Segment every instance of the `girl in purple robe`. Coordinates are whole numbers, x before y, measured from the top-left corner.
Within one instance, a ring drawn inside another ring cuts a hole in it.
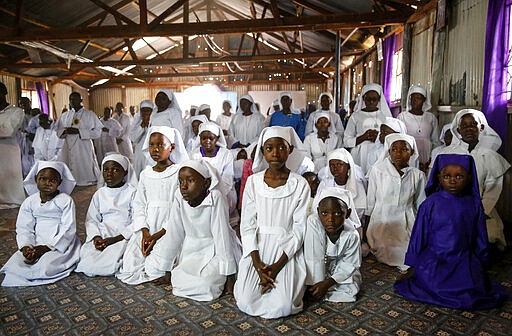
[[[482,205],[474,160],[470,155],[447,154],[439,154],[436,159],[426,189],[427,198],[419,208],[406,256],[405,263],[413,268],[413,276],[396,282],[394,287],[402,295],[410,299],[422,302],[451,308],[473,310],[494,308],[504,302],[508,292],[498,284],[490,281],[484,272],[488,261],[488,242],[484,211]]]

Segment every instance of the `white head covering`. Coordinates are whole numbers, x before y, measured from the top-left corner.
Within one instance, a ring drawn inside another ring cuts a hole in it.
[[[272,106],[272,107],[277,106],[279,106],[281,108],[280,100],[278,99],[277,99],[273,101]]]
[[[196,111],[198,110],[198,106],[194,105],[191,105],[190,108],[191,111],[192,109]]]
[[[479,138],[479,143],[481,147],[487,148],[496,151],[501,147],[502,141],[498,134],[488,125],[485,115],[480,111],[473,109],[463,109],[458,112],[455,116],[452,122],[451,126],[451,130],[453,137],[451,145],[457,146],[463,142],[460,134],[457,129],[463,116],[467,114],[471,114],[474,118],[478,125],[476,126],[480,129],[481,125],[484,125],[484,129],[480,131]]]
[[[139,111],[143,108],[151,108],[153,111],[156,107],[152,100],[144,100],[140,102],[140,106]]]
[[[369,91],[375,91],[380,95],[380,100],[377,107],[384,115],[388,117],[392,117],[392,115],[383,93],[382,86],[375,83],[370,83],[372,84],[367,84],[363,86],[361,93],[358,97],[354,111],[360,111],[366,107],[363,97]]]
[[[245,148],[247,155],[248,159],[251,159],[251,154],[254,149],[255,149],[258,144],[257,142],[254,142],[249,145],[249,146]],[[256,158],[256,154],[255,152],[255,156]]]
[[[329,92],[323,92],[319,95],[317,103],[318,109],[319,110],[321,110],[322,109],[321,104],[321,100],[322,96],[328,96],[331,102],[331,104],[334,100],[332,94]]]
[[[111,152],[106,154],[106,155],[102,161],[101,166],[101,171],[103,171],[103,165],[108,161],[114,161],[120,164],[127,173],[127,174],[124,178],[125,183],[127,183],[136,188],[138,183],[137,177],[132,165],[127,157],[119,153]],[[102,172],[98,179],[98,188],[106,186]]]
[[[157,93],[163,92],[168,97],[170,101],[170,106],[169,104],[168,108],[173,108],[179,111],[180,117],[182,114],[182,112],[177,100],[175,97],[174,93],[171,90],[167,89],[160,89]]]
[[[201,112],[207,109],[210,109],[210,105],[208,104],[201,104],[198,109],[199,112]]]
[[[376,163],[376,164],[380,162],[389,157],[390,157],[389,150],[392,144],[397,141],[402,140],[407,142],[411,147],[414,151],[409,160],[409,167],[413,167],[418,168],[419,164],[419,155],[416,143],[415,138],[407,134],[394,133],[386,136],[384,143],[384,151],[381,152],[381,155]]]
[[[287,160],[286,165],[292,172],[296,172],[299,168],[305,156],[305,149],[300,139],[292,127],[273,126],[264,128],[260,134],[257,145],[256,152],[252,168],[254,173],[265,170],[268,166],[261,149],[266,140],[276,137],[286,140],[291,145],[295,147]],[[250,151],[247,156],[250,157]]]
[[[404,122],[396,118],[392,117],[386,117],[385,121],[382,124],[386,125],[392,129],[396,132],[402,134],[407,134],[407,130],[406,126]]]
[[[204,131],[209,131],[213,133],[215,135],[219,137],[217,144],[218,146],[226,148],[227,146],[226,140],[222,130],[220,126],[213,122],[209,121],[210,122],[203,122],[199,127],[198,135],[199,135]]]
[[[323,117],[323,118],[327,118],[329,120],[330,124],[328,129],[329,133],[336,133],[336,130],[334,125],[331,121],[331,117],[329,112],[328,111],[324,111],[320,110],[312,114],[313,118],[313,129],[314,133],[317,133],[318,131],[317,127],[316,129],[316,124],[319,119]]]
[[[182,163],[180,169],[186,167],[192,168],[205,178],[211,178],[211,182],[209,190],[215,189],[219,185],[220,179],[219,175],[216,169],[209,163],[203,159],[198,159],[196,160],[188,160]]]
[[[169,158],[173,163],[177,164],[189,159],[189,157],[180,134],[178,130],[167,126],[153,126],[149,129],[144,141],[142,149],[148,160],[153,161],[149,153],[149,141],[151,134],[156,133],[160,133],[164,135],[170,142],[170,143],[175,144],[175,149],[170,153]]]
[[[359,166],[354,163],[352,155],[344,148],[339,148],[330,152],[327,157],[327,165],[326,169],[328,177],[334,179],[329,167],[329,161],[335,159],[340,160],[344,162],[349,164],[350,168],[348,175],[348,179],[346,184],[346,188],[352,192],[357,194],[357,183],[364,180],[364,174],[362,170]]]
[[[193,133],[192,127],[192,123],[197,120],[200,121],[202,122],[200,123],[204,123],[208,122],[208,118],[205,115],[201,114],[197,114],[195,115],[190,117],[187,121],[186,131],[185,131],[188,137],[188,139],[195,137],[195,136]]]
[[[36,162],[27,175],[23,182],[25,189],[29,195],[39,192],[36,181],[36,175],[43,169],[48,168],[52,168],[56,170],[60,175],[62,181],[58,188],[59,191],[70,195],[74,188],[76,184],[76,182],[71,172],[68,167],[64,162],[56,161],[36,161]]]
[[[281,98],[286,96],[290,98],[291,102],[290,108],[291,112],[292,113],[297,114],[301,114],[301,113],[300,109],[297,109],[294,105],[294,103],[292,95],[290,92],[281,92],[280,95],[279,100],[281,103]],[[282,104],[280,104],[282,110]]]
[[[253,99],[251,95],[247,94],[246,95],[242,95],[239,97],[238,104],[237,113],[238,113],[242,114],[243,112],[241,108],[240,101],[240,100],[245,99],[251,102],[252,103],[251,108],[251,112],[254,114],[260,113],[259,112]]]
[[[328,187],[321,190],[319,194],[314,199],[312,207],[312,212],[317,213],[318,208],[320,201],[326,198],[333,197],[341,201],[347,205],[348,209],[352,210],[350,215],[348,219],[354,223],[353,226],[347,225],[345,226],[349,228],[357,227],[361,227],[361,223],[359,218],[357,214],[353,199],[352,194],[349,190],[344,189],[335,187]]]
[[[428,94],[427,93],[426,89],[421,86],[413,85],[412,84],[408,91],[406,105],[406,111],[410,111],[412,107],[411,100],[411,95],[414,93],[418,93],[424,96],[425,100],[423,104],[422,109],[423,112],[427,111],[431,109],[432,105],[430,101],[430,95]]]
[[[440,133],[440,137],[439,138],[442,143],[446,145],[444,138],[447,131],[451,129],[451,123],[449,123],[444,125]]]

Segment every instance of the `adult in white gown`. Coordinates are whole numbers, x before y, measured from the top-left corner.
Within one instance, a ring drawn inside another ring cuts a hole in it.
[[[261,113],[259,112],[253,99],[250,95],[243,95],[239,97],[237,112],[233,115],[229,129],[229,134],[232,138],[233,143],[233,147],[246,147],[252,143],[257,141],[259,136],[265,125],[265,119]]]
[[[53,283],[68,276],[74,269],[79,260],[80,246],[80,241],[76,233],[75,206],[73,200],[69,195],[75,186],[75,182],[71,173],[64,163],[53,161],[37,161],[27,176],[24,182],[27,192],[30,196],[21,205],[17,218],[16,227],[16,238],[18,249],[2,268],[0,272],[6,274],[1,286],[33,286]],[[52,168],[58,171],[62,179],[59,189],[60,193],[50,200],[43,203],[36,185],[35,178],[38,172],[46,168]],[[25,264],[25,258],[20,250],[26,246],[38,246],[45,245],[51,249],[42,255],[38,261],[33,264]]]
[[[339,114],[329,108],[333,101],[332,95],[328,92],[322,92],[319,96],[317,103],[322,107],[310,114],[306,126],[305,134],[307,135],[315,132],[315,121],[319,119],[314,117],[319,113],[328,113],[330,116],[330,121],[333,127],[334,132],[342,139],[344,134],[344,128]]]
[[[182,119],[182,112],[177,100],[174,94],[171,90],[167,89],[160,89],[155,98],[155,102],[156,108],[151,115],[150,119],[149,126],[165,126],[173,128],[179,131],[182,140],[185,139],[185,136]]]
[[[129,137],[132,121],[132,117],[129,115],[123,112],[124,107],[122,103],[118,102],[116,105],[115,113],[113,118],[118,121],[122,128],[121,134],[117,136],[117,142],[118,148],[120,153],[126,157],[132,162],[133,158],[133,147]]]
[[[140,104],[139,112],[135,115],[130,132],[129,137],[131,141],[134,145],[134,158],[133,165],[136,177],[138,177],[143,169],[148,165],[154,164],[154,160],[149,160],[142,150],[147,133],[148,130],[150,117],[153,112],[155,108],[154,103],[150,100],[143,100]]]
[[[60,154],[59,160],[65,162],[68,166],[76,180],[77,186],[86,186],[96,184],[99,176],[99,168],[92,140],[100,137],[103,125],[94,112],[83,108],[81,95],[77,92],[72,92],[69,97],[71,109],[63,113],[57,122],[56,127],[57,136],[66,140]]]

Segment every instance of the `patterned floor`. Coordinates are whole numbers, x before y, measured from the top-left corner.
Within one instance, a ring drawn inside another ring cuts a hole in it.
[[[444,335],[512,335],[512,299],[499,309],[477,312],[461,311],[420,304],[402,298],[395,293],[392,287],[395,278],[398,274],[395,269],[378,263],[372,258],[366,258],[361,269],[365,283],[356,303],[307,303],[303,312],[287,318],[272,320],[249,317],[237,309],[233,297],[228,294],[210,303],[201,303],[173,296],[170,286],[157,287],[150,284],[128,286],[113,278],[88,278],[81,274],[73,274],[65,280],[50,285],[25,288],[0,288],[0,335],[199,335],[398,335]],[[0,265],[6,262],[16,247],[14,226],[17,210],[1,210],[0,215]],[[495,264],[490,275],[512,291],[512,251],[508,250]],[[80,238],[84,238],[84,220],[87,207],[95,188],[77,188],[73,194],[77,207]]]

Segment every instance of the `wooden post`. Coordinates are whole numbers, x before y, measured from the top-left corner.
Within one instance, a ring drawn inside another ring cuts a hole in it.
[[[333,110],[337,113],[339,106],[340,85],[339,80],[340,82],[340,62],[341,42],[340,33],[338,30],[336,33],[336,40],[335,63],[334,86],[334,105]],[[316,103],[320,104],[320,101]]]
[[[412,24],[405,24],[404,28],[403,37],[403,47],[402,56],[403,54],[402,63],[402,77],[401,100],[401,110],[405,111],[407,103],[406,101],[409,87],[410,87],[410,69],[411,61],[412,39]]]
[[[446,39],[446,28],[443,28],[434,32],[434,47],[433,52],[432,75],[432,89],[431,94],[432,112],[437,113],[437,107],[440,103],[441,91],[441,87],[443,76],[443,64],[445,47]]]

